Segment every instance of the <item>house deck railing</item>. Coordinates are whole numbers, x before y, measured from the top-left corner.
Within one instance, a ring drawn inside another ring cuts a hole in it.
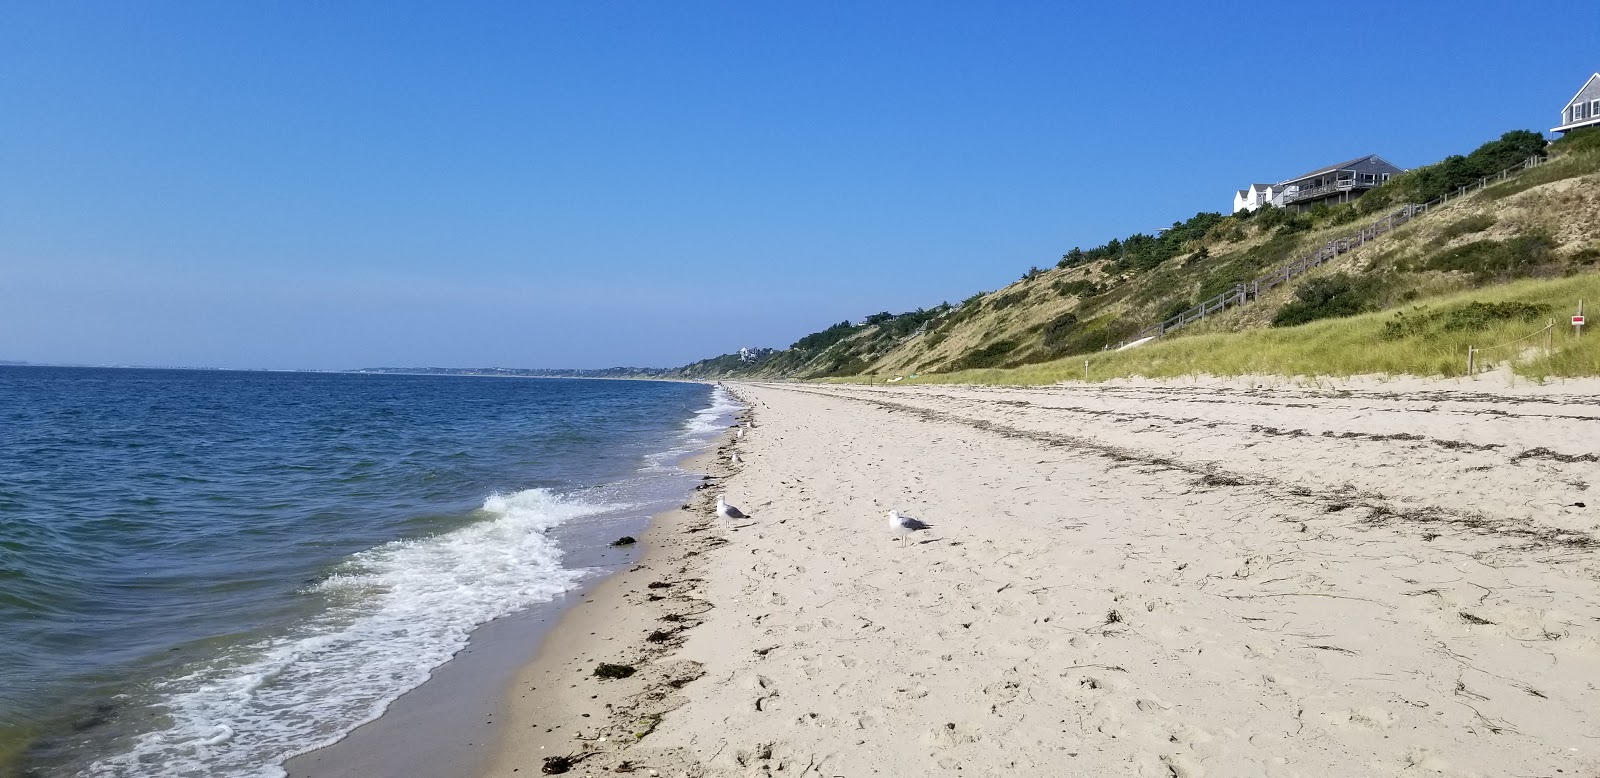
[[[1401,226],[1449,202],[1505,180],[1514,175],[1544,163],[1544,158],[1536,155],[1513,166],[1423,204],[1408,204],[1348,236],[1329,241],[1311,253],[1269,274],[1245,283],[1237,284],[1233,289],[1218,295],[1168,319],[1145,326],[1134,336],[1119,344],[1117,348],[1148,338],[1158,338],[1187,325],[1222,312],[1231,307],[1241,306],[1260,299],[1262,294],[1345,253],[1360,247]]]
[[[1282,198],[1283,202],[1287,204],[1306,199],[1313,199],[1327,195],[1359,188],[1375,188],[1382,182],[1368,181],[1363,181],[1352,179],[1344,179],[1319,186],[1301,188],[1292,192],[1285,192]]]

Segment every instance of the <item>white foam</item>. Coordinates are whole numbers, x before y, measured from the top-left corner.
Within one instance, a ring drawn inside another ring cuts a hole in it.
[[[660,471],[670,469],[672,463],[685,455],[703,450],[709,441],[728,427],[733,413],[744,407],[731,393],[721,386],[714,386],[710,406],[697,410],[691,418],[685,422],[680,441],[668,449],[645,457],[645,471]]]
[[[87,776],[283,776],[282,759],[334,742],[352,729],[379,716],[391,701],[425,681],[433,669],[464,647],[473,628],[571,589],[585,573],[560,567],[561,552],[545,531],[569,520],[610,510],[617,506],[588,504],[538,489],[490,497],[482,507],[486,520],[431,538],[390,543],[356,555],[307,593],[331,599],[325,614],[288,635],[241,647],[187,676],[164,682],[157,689],[171,723],[168,728],[136,737],[129,752],[94,763]]]
[[[688,434],[699,437],[719,432],[726,426],[726,417],[743,407],[724,387],[715,386],[712,395],[712,405],[698,411],[686,424]]]

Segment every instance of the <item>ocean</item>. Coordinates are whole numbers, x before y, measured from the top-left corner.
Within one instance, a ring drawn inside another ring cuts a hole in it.
[[[0,773],[52,776],[275,776],[286,757],[335,741],[368,720],[461,649],[475,627],[567,592],[601,571],[562,565],[575,543],[598,544],[683,501],[698,478],[674,466],[732,423],[733,398],[709,385],[657,382],[269,372],[0,367]]]

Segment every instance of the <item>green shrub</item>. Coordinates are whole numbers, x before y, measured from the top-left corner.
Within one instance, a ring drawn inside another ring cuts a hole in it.
[[[1187,298],[1179,298],[1170,301],[1166,304],[1158,318],[1158,321],[1165,321],[1181,314],[1196,306],[1194,302]]]
[[[981,348],[967,352],[950,365],[950,370],[956,370],[995,367],[1000,365],[1015,349],[1017,344],[1011,340],[999,340]]]
[[[1086,279],[1079,279],[1070,281],[1057,281],[1052,284],[1052,289],[1062,297],[1076,296],[1080,299],[1090,297],[1098,293],[1100,289],[1096,284]]]
[[[1551,152],[1568,153],[1577,153],[1600,152],[1600,127],[1589,127],[1568,132],[1561,138],[1550,145]]]
[[[1459,220],[1443,228],[1433,243],[1433,247],[1439,247],[1460,236],[1482,232],[1494,226],[1497,222],[1496,216],[1488,214],[1475,214]]]
[[[1360,278],[1340,273],[1306,281],[1296,289],[1295,299],[1278,312],[1273,321],[1275,327],[1293,326],[1323,319],[1350,316],[1376,309],[1382,284],[1375,278]]]
[[[1290,217],[1277,226],[1274,234],[1278,236],[1289,236],[1310,231],[1314,225],[1314,219],[1308,215],[1299,214]]]
[[[1028,296],[1026,290],[1018,290],[1010,293],[997,296],[989,301],[989,305],[990,309],[998,312],[1014,305],[1020,302]]]
[[[1434,311],[1423,307],[1397,312],[1394,318],[1384,323],[1381,337],[1387,341],[1445,332],[1481,331],[1499,323],[1516,321],[1529,322],[1548,316],[1552,309],[1550,305],[1518,301],[1492,302],[1473,301],[1463,305]]]
[[[1356,220],[1361,216],[1352,203],[1339,205],[1331,208],[1326,218],[1327,223],[1331,225],[1340,225],[1347,224]]]
[[[1541,133],[1528,130],[1515,130],[1504,134],[1499,139],[1485,143],[1466,156],[1454,155],[1432,165],[1420,167],[1393,177],[1388,183],[1369,192],[1357,201],[1356,206],[1361,213],[1372,213],[1402,202],[1424,203],[1493,175],[1532,156],[1544,154],[1547,144]]]
[[[796,341],[790,348],[803,351],[815,351],[819,352],[829,347],[860,330],[862,328],[852,324],[848,320],[829,327],[822,331],[805,336]]]
[[[1556,242],[1548,235],[1533,233],[1518,236],[1504,241],[1480,240],[1431,256],[1422,265],[1424,269],[1471,274],[1474,282],[1480,284],[1530,275],[1534,269],[1552,264],[1555,260]]]
[[[1047,350],[1054,351],[1059,349],[1078,322],[1077,316],[1071,312],[1067,312],[1050,321],[1043,327],[1042,338],[1043,344]]]

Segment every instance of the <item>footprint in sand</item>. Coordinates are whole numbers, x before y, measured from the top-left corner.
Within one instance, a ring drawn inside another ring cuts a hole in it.
[[[1180,753],[1178,754],[1164,755],[1160,757],[1161,761],[1165,766],[1173,778],[1203,778],[1205,772],[1198,760],[1189,755]]]
[[[779,694],[773,682],[768,677],[757,675],[754,680],[753,686],[757,694],[754,704],[755,710],[759,712],[770,712],[776,708],[775,701],[779,698]]]

